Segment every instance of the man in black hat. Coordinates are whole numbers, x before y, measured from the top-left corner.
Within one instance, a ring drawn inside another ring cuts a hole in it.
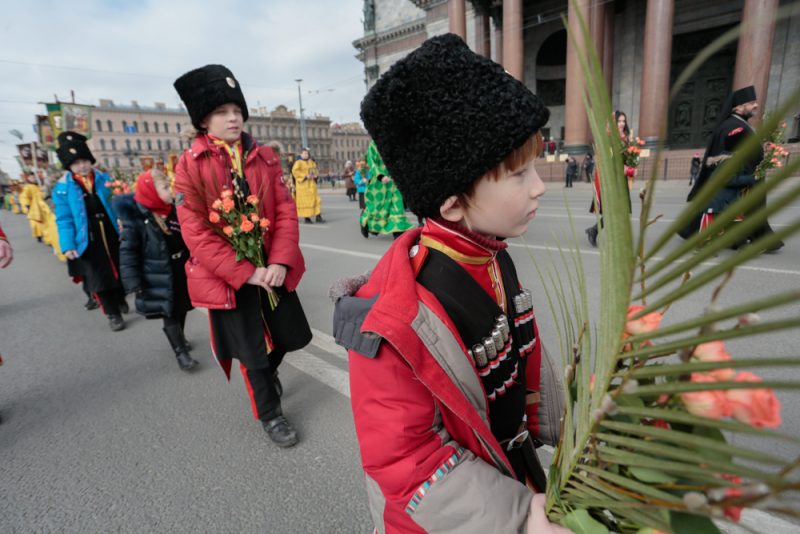
[[[721,111],[722,119],[710,137],[700,170],[694,185],[686,200],[691,201],[704,186],[717,167],[755,133],[748,121],[754,116],[759,107],[754,86],[749,86],[734,91],[728,98]],[[707,208],[695,218],[691,224],[678,233],[686,239],[698,230],[702,230],[712,221],[714,214],[720,213],[729,205],[734,202],[750,187],[756,184],[755,171],[764,157],[763,147],[759,147],[731,179],[725,187],[719,191]],[[746,241],[753,242],[773,231],[766,220],[764,225],[751,234]],[[780,241],[765,252],[775,252],[785,245]],[[736,248],[747,243],[738,243],[732,248]]]
[[[128,310],[119,276],[119,231],[116,215],[111,204],[111,191],[107,184],[111,180],[108,175],[92,167],[95,160],[86,142],[87,138],[75,132],[67,131],[59,134],[57,154],[62,165],[68,171],[54,186],[52,194],[60,245],[68,261],[68,273],[76,280],[83,280],[85,291],[94,295],[108,318],[110,329],[116,332],[125,328],[121,313]]]

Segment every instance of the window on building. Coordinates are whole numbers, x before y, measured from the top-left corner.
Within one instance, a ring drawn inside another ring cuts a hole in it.
[[[96,122],[96,130],[99,132],[103,131],[102,130],[102,124],[101,120],[97,119]]]
[[[116,145],[116,141],[117,140],[113,139],[111,141],[111,149],[114,151],[118,150],[117,149]]]
[[[179,133],[181,132],[181,125],[178,121],[176,124],[176,132]]]
[[[162,142],[160,138],[158,141],[157,139],[157,147],[160,152],[162,149]]]
[[[141,151],[142,147],[142,144],[140,139],[137,139],[136,142],[137,150]]]
[[[105,139],[101,139],[100,142],[100,146],[101,150],[106,150],[106,144]]]
[[[138,121],[133,121],[133,126],[135,134],[136,133],[138,133],[139,129],[138,125]]]
[[[131,149],[131,143],[130,139],[126,139],[125,142],[126,148],[129,152]]]
[[[165,141],[166,149],[167,151],[171,150],[171,142],[169,139]]]
[[[108,156],[103,158],[104,164],[104,165],[106,168],[110,167],[109,160]]]
[[[127,125],[128,127],[127,121],[123,120],[122,123],[123,132],[126,132],[127,130]]]
[[[153,125],[154,127],[154,131],[155,133],[159,133],[159,125],[158,123],[154,121]]]
[[[145,133],[149,133],[149,125],[147,121],[146,120],[143,124]]]
[[[113,132],[113,124],[111,120],[107,120],[107,128],[109,132]]]
[[[147,142],[147,149],[148,151],[152,151],[152,141],[148,139]]]
[[[120,164],[119,162],[119,158],[115,157],[114,160],[114,166],[118,168],[119,168]]]
[[[164,133],[168,133],[168,124],[165,120],[164,125]]]

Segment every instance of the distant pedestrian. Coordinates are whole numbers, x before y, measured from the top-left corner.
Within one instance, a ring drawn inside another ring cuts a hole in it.
[[[405,231],[413,228],[413,224],[408,220],[402,195],[395,184],[384,164],[374,142],[370,142],[367,152],[367,158],[371,172],[371,176],[367,185],[366,198],[366,208],[362,213],[360,219],[361,230],[363,237],[368,238],[369,234],[391,234],[396,238]]]
[[[356,187],[358,197],[359,207],[362,211],[366,208],[365,200],[365,192],[369,177],[369,173],[364,160],[359,160],[356,165],[356,169],[354,175],[354,180]]]
[[[583,161],[582,166],[582,170],[585,176],[586,183],[591,183],[592,177],[595,167],[595,162],[591,153],[587,153]]]
[[[565,188],[572,188],[573,180],[577,179],[578,173],[578,167],[576,159],[570,155],[567,160],[566,171],[566,181]]]
[[[123,285],[127,292],[136,294],[135,307],[138,313],[149,319],[162,318],[164,332],[174,352],[180,369],[186,371],[195,367],[198,363],[189,354],[191,348],[184,334],[185,320],[188,312],[193,308],[189,297],[185,269],[185,264],[189,258],[189,252],[183,240],[173,200],[168,177],[160,170],[154,168],[138,176],[134,193],[115,196],[112,203],[122,222],[122,231],[120,251],[120,268]]]
[[[352,161],[348,160],[345,164],[342,176],[345,182],[346,192],[347,196],[350,201],[355,201],[357,189],[354,179],[355,170]]]
[[[303,148],[301,151],[301,158],[295,161],[292,167],[292,174],[295,180],[297,213],[298,218],[303,217],[306,224],[311,224],[315,221],[319,223],[325,222],[321,215],[321,200],[318,190],[319,172],[316,162],[310,158],[309,148]],[[316,220],[311,220],[313,216]]]
[[[555,155],[557,150],[557,145],[553,137],[552,136],[547,144],[548,151],[550,155]]]
[[[690,188],[698,177],[702,162],[701,156],[699,152],[696,152],[693,157],[691,161],[690,176],[689,183]]]

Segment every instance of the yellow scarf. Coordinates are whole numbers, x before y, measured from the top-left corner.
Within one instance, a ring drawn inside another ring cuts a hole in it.
[[[241,139],[234,142],[232,146],[227,142],[221,139],[219,139],[209,134],[208,136],[214,145],[223,147],[229,156],[233,172],[239,176],[243,176],[242,147]]]

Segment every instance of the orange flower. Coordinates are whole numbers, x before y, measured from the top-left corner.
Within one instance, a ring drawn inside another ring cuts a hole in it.
[[[780,403],[775,395],[773,390],[765,388],[755,389],[732,389],[727,392],[727,398],[731,405],[733,418],[757,428],[776,428],[781,425],[782,421],[780,413]],[[737,382],[761,382],[762,378],[750,372],[743,371],[736,374],[733,380]]]
[[[646,307],[639,305],[631,305],[628,310],[627,316],[628,320],[625,326],[625,334],[632,335],[647,333],[654,331],[658,328],[663,317],[661,313],[655,312],[651,312],[643,316],[636,319],[631,318]]]
[[[234,232],[234,228],[232,226],[228,225],[223,228],[223,233],[227,236],[229,237],[233,235]]]
[[[227,213],[231,211],[235,206],[235,204],[232,198],[224,198],[222,201],[222,208],[225,213]]]
[[[728,517],[735,522],[739,522],[742,511],[742,507],[736,506],[730,506],[723,509],[724,515]],[[724,496],[726,498],[735,498],[743,496],[743,492],[740,488],[734,487],[729,487],[725,489]],[[743,481],[741,477],[728,474],[721,474],[721,477],[735,484],[741,485]]]
[[[264,230],[268,229],[270,223],[269,219],[265,218],[261,218],[259,222],[259,225],[262,230]]]
[[[713,341],[701,344],[696,347],[692,355],[693,359],[703,362],[716,362],[729,361],[732,359],[730,354],[726,350],[723,341]],[[733,370],[729,368],[711,370],[708,374],[717,380],[724,381],[732,380],[735,374]]]
[[[256,195],[250,194],[246,199],[247,203],[248,203],[255,206],[259,203],[259,199]]]
[[[258,223],[260,219],[258,215],[256,213],[252,213],[250,216],[250,221],[252,221],[254,223]]]
[[[222,210],[222,206],[223,206],[222,200],[218,199],[212,203],[212,209],[217,210]]]
[[[219,222],[221,218],[219,213],[215,211],[210,211],[208,217],[209,221],[215,224]]]
[[[232,191],[229,189],[224,189],[221,194],[221,198],[224,200],[225,199],[231,198],[233,195]]]
[[[680,394],[681,399],[686,407],[688,412],[694,415],[715,419],[720,419],[731,415],[731,404],[728,399],[725,392],[716,390],[718,391],[705,391],[689,392]],[[691,382],[708,383],[715,383],[716,381],[712,376],[694,372],[691,376]]]
[[[244,220],[240,225],[240,229],[241,231],[246,233],[251,231],[255,227],[253,223],[248,220]]]

